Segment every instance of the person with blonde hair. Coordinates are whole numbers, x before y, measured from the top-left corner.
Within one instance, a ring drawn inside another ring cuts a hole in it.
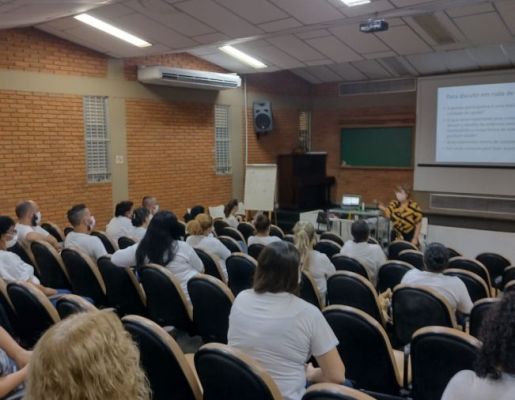
[[[311,223],[299,221],[293,228],[295,245],[300,254],[300,260],[301,270],[311,275],[315,281],[323,300],[324,299],[327,291],[327,281],[328,277],[336,272],[334,265],[326,255],[314,249],[314,246],[316,242],[315,229]]]
[[[231,254],[228,248],[217,238],[210,235],[213,229],[213,219],[207,214],[203,213],[197,215],[194,220],[187,223],[186,227],[186,231],[189,235],[185,242],[194,248],[201,249],[217,257],[220,263],[225,280],[228,278],[225,262],[226,260]]]
[[[50,328],[41,338],[35,347],[29,366],[27,390],[24,400],[67,399],[65,400],[150,400],[150,389],[144,373],[140,367],[140,355],[138,349],[114,312],[106,310],[74,314]]]

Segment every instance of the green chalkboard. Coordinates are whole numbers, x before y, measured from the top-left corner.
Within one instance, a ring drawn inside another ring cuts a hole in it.
[[[364,127],[362,128],[343,128],[341,131],[341,157],[342,165],[347,166],[370,167],[396,167],[409,168],[413,166],[413,127]]]

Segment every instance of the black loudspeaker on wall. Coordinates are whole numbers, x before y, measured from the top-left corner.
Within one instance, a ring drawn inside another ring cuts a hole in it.
[[[254,125],[256,133],[264,133],[272,131],[273,127],[273,120],[272,116],[271,103],[268,101],[257,101],[253,103],[253,107]]]

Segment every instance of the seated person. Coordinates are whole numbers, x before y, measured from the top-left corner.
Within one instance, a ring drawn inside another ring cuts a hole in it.
[[[238,201],[237,199],[233,199],[227,203],[224,207],[224,214],[225,216],[224,221],[227,222],[230,227],[237,228],[238,225],[240,221],[239,220],[236,215],[236,214],[238,210]]]
[[[144,196],[142,200],[142,207],[148,209],[148,212],[149,210],[151,216],[155,215],[159,210],[159,205],[155,196]]]
[[[40,285],[40,281],[34,274],[34,268],[30,265],[24,262],[18,255],[6,250],[15,244],[17,239],[17,233],[15,227],[15,223],[9,216],[0,216],[0,278],[7,282],[16,281],[21,281],[28,282],[42,291],[45,295],[50,296],[57,294],[57,290]]]
[[[505,293],[501,301],[494,306],[493,310],[489,310],[482,324],[479,338],[483,343],[475,363],[475,371],[463,370],[457,373],[450,381],[442,396],[442,400],[511,400],[515,398],[515,291]]]
[[[28,363],[30,359],[31,352],[21,348],[15,340],[0,326],[0,398],[3,398],[18,388],[23,384],[27,376],[28,370]]]
[[[134,228],[133,233],[131,238],[137,242],[141,241],[147,230],[148,225],[153,215],[147,208],[141,207],[134,210],[132,217],[132,224]]]
[[[199,214],[205,213],[205,207],[201,205],[196,205],[192,207],[189,212],[186,213],[183,218],[186,223],[194,219]]]
[[[343,384],[345,380],[345,369],[337,349],[338,340],[320,310],[295,295],[299,289],[300,275],[300,256],[296,248],[289,242],[279,241],[264,248],[258,259],[258,266],[255,274],[253,288],[241,292],[234,300],[229,319],[228,344],[248,354],[267,370],[277,384],[285,400],[300,400],[305,392],[306,383],[326,382]],[[320,368],[314,368],[311,364],[305,365],[313,354]]]
[[[133,225],[131,220],[133,211],[133,201],[123,201],[116,204],[115,209],[115,215],[106,226],[106,234],[110,239],[116,243],[118,243],[118,239],[123,236],[126,237],[132,237],[134,229]]]
[[[108,254],[101,240],[97,237],[90,235],[90,232],[95,228],[95,219],[85,204],[79,204],[73,206],[67,213],[68,220],[73,227],[73,231],[69,232],[65,239],[64,244],[64,248],[77,248],[90,256],[95,261],[99,258]]]
[[[278,241],[282,240],[278,237],[274,236],[270,236],[270,221],[266,215],[262,213],[258,213],[255,218],[253,223],[256,230],[256,235],[248,237],[248,246],[255,244],[261,244],[265,245]]]
[[[147,379],[140,366],[140,354],[137,347],[115,313],[110,310],[77,313],[54,325],[46,331],[36,345],[31,359],[25,400],[64,399],[101,400],[150,400],[150,391]]]
[[[293,229],[295,245],[300,254],[300,260],[301,270],[310,274],[316,282],[320,294],[323,300],[325,299],[327,288],[327,281],[328,277],[336,272],[336,270],[329,258],[325,254],[313,249],[316,242],[315,229],[311,223],[298,221]]]
[[[190,236],[186,239],[186,243],[195,248],[199,248],[216,256],[219,260],[224,277],[227,281],[228,277],[225,262],[227,258],[232,254],[223,243],[217,238],[210,235],[213,229],[213,219],[207,214],[198,214],[195,219],[189,222],[186,227],[186,231]]]
[[[439,243],[430,243],[427,247],[424,253],[424,262],[426,270],[422,271],[417,269],[409,270],[403,277],[401,283],[404,284],[425,286],[433,289],[445,297],[454,312],[458,311],[464,314],[469,314],[473,306],[470,296],[464,283],[457,277],[443,275],[443,271],[447,268],[449,257],[448,249],[443,245]]]
[[[40,240],[45,241],[52,245],[57,250],[59,250],[61,246],[57,240],[40,226],[41,222],[41,214],[37,205],[34,201],[30,200],[28,201],[23,201],[17,204],[15,211],[18,221],[16,227],[18,242],[25,243],[35,240]]]
[[[380,266],[384,264],[387,261],[384,252],[378,244],[368,244],[369,232],[369,228],[368,223],[364,220],[357,220],[351,224],[351,233],[353,237],[353,240],[348,240],[340,250],[340,254],[353,258],[360,262],[366,270],[372,283],[375,287],[377,280],[377,274]]]

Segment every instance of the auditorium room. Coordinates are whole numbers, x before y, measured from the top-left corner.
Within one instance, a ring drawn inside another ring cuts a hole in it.
[[[0,359],[0,400],[515,400],[515,0],[0,0]]]

